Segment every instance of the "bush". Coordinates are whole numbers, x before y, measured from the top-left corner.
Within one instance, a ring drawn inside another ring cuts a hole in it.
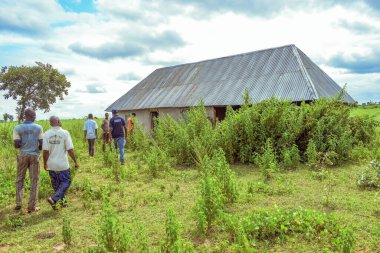
[[[259,211],[253,212],[247,217],[242,220],[242,225],[248,239],[251,241],[259,240],[260,241],[272,241],[277,238],[284,239],[292,235],[297,234],[304,236],[306,240],[318,239],[321,237],[326,237],[329,239],[331,249],[336,250],[346,250],[342,252],[353,252],[354,242],[353,231],[349,228],[343,228],[338,224],[334,218],[326,214],[315,211],[304,209],[298,209],[288,210],[277,208],[269,211]]]
[[[236,177],[226,160],[224,153],[222,149],[218,149],[214,154],[211,160],[206,156],[203,160],[201,170],[205,177],[215,177],[217,182],[226,202],[232,203],[236,201],[238,197],[238,193],[236,181]]]
[[[71,217],[67,215],[65,217],[64,215],[63,221],[62,232],[63,240],[66,245],[71,245],[72,243],[72,235],[73,231],[71,223]]]
[[[159,173],[166,172],[170,171],[172,167],[172,162],[168,155],[166,151],[160,148],[156,145],[152,145],[144,156],[144,161],[147,163],[149,172],[154,178],[158,177]]]
[[[206,174],[201,178],[200,189],[200,195],[197,202],[196,206],[196,210],[197,224],[198,230],[203,236],[208,232],[212,225],[217,219],[224,209],[224,197],[219,185],[218,179],[207,174]]]
[[[272,179],[273,175],[277,170],[277,162],[276,157],[274,151],[272,147],[272,143],[271,139],[268,139],[265,145],[263,154],[257,157],[257,161],[256,162],[260,169],[261,169],[264,179],[264,181],[268,181]]]
[[[106,199],[103,204],[99,225],[98,234],[98,246],[100,252],[127,252],[131,251],[131,233],[130,229],[122,220],[116,213],[110,202]]]
[[[357,183],[360,188],[375,189],[380,189],[380,164],[379,162],[374,160],[370,162],[368,166],[363,172],[360,179],[359,179]]]

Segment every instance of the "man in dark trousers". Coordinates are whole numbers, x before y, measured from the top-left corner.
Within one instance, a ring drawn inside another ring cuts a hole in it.
[[[64,202],[65,194],[71,184],[71,172],[67,154],[73,160],[75,169],[78,169],[78,164],[74,154],[74,146],[69,132],[61,128],[61,123],[59,118],[53,115],[50,119],[51,128],[45,133],[43,141],[43,151],[44,169],[49,171],[52,187],[55,192],[47,199],[50,205],[56,210],[56,203],[59,202],[63,207],[67,206]]]
[[[112,138],[113,138],[115,147],[117,149],[119,149],[120,157],[120,162],[123,166],[124,162],[124,147],[126,143],[126,139],[125,138],[127,131],[125,122],[123,118],[119,116],[118,115],[117,110],[112,110],[112,117],[109,124]]]
[[[27,212],[30,213],[40,210],[36,205],[38,197],[38,184],[40,172],[40,167],[39,163],[40,151],[42,149],[43,129],[40,125],[34,123],[36,116],[35,110],[30,109],[25,109],[25,120],[22,124],[18,125],[14,128],[13,135],[14,144],[15,148],[19,149],[19,152],[17,156],[17,168],[16,191],[16,205],[15,210],[20,210],[22,207],[22,202],[25,185],[25,181],[26,171],[29,170],[30,184],[30,194]]]

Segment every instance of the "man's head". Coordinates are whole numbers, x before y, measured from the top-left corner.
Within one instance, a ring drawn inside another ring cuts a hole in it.
[[[88,115],[88,119],[93,119],[93,114],[91,113],[89,114]]]
[[[118,111],[117,113],[117,110],[113,109],[112,111],[112,115],[117,115]]]
[[[131,114],[133,115],[131,116],[136,117],[136,114],[134,113]]]
[[[24,111],[25,117],[26,120],[29,121],[33,121],[31,122],[35,121],[36,117],[36,115],[35,111],[29,108]]]
[[[49,118],[50,124],[52,127],[61,126],[61,122],[59,118],[56,116],[52,116]]]
[[[109,117],[109,113],[105,113],[105,119],[108,119]]]

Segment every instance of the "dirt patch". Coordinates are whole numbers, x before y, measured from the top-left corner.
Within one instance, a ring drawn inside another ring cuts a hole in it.
[[[47,239],[52,238],[56,236],[56,234],[51,232],[52,233],[40,233],[35,236],[36,239]]]
[[[10,244],[0,244],[0,253],[5,253],[6,252],[10,249],[12,245]]]
[[[64,250],[65,246],[65,244],[64,243],[60,243],[60,244],[55,245],[53,248],[54,251],[59,252],[63,250]]]

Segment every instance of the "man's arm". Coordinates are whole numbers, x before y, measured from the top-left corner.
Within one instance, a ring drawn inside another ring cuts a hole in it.
[[[43,153],[43,160],[44,164],[44,168],[46,171],[48,167],[47,166],[47,162],[49,158],[49,152],[48,150],[44,150]]]
[[[13,132],[14,147],[18,149],[19,148],[21,148],[21,138],[17,131],[16,130],[15,128]]]
[[[98,136],[98,132],[96,128],[95,130],[95,137],[97,140]]]
[[[79,166],[75,157],[75,155],[73,149],[71,149],[67,150],[67,151],[71,159],[73,160],[75,169],[78,169]]]
[[[84,141],[86,141],[87,134],[87,130],[84,130]]]

